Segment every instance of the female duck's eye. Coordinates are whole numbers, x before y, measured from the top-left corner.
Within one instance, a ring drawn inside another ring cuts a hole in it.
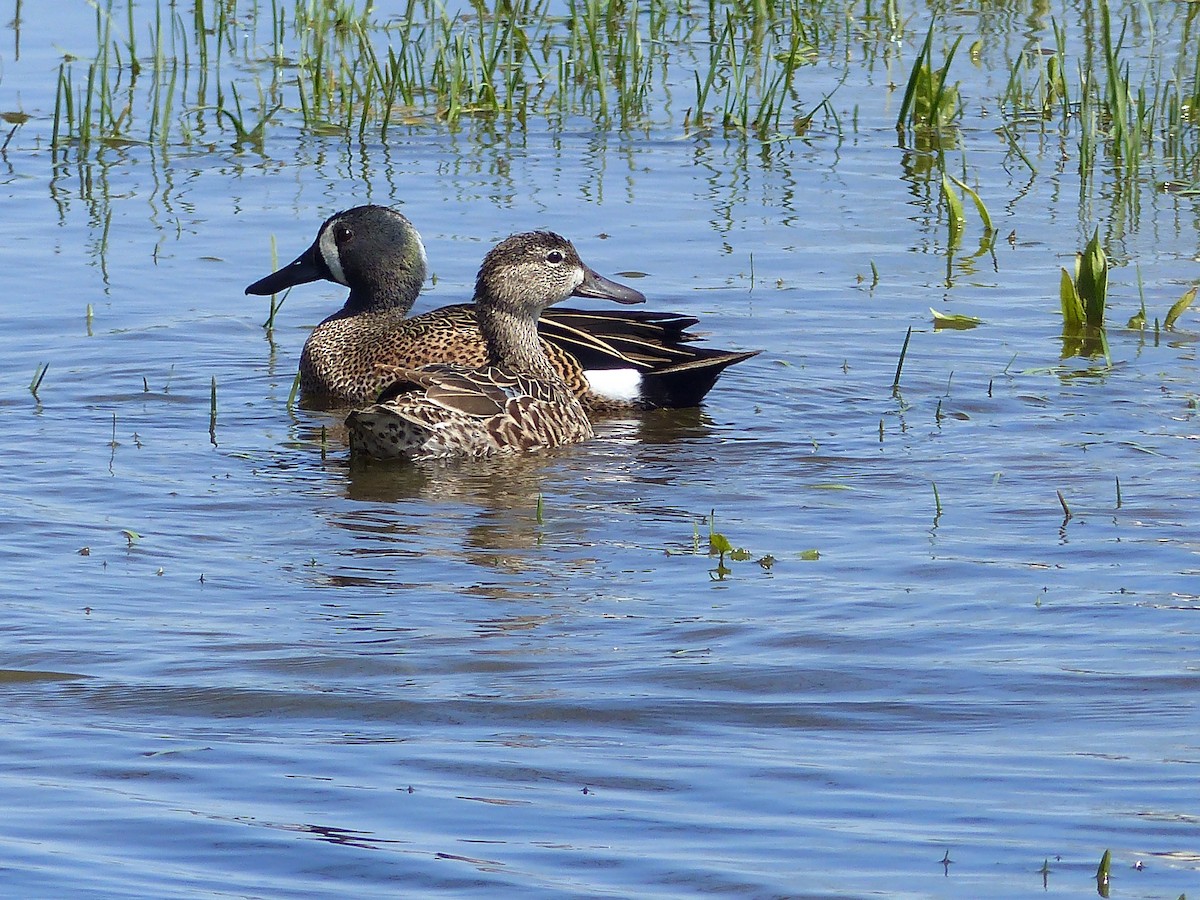
[[[339,246],[344,244],[350,240],[353,236],[352,230],[347,226],[343,224],[334,225],[334,237],[335,241]]]
[[[564,258],[563,253],[557,250],[553,250],[546,254],[546,261],[552,264],[558,264],[562,262]]]

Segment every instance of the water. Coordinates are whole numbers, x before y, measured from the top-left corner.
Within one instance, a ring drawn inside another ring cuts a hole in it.
[[[1138,269],[1152,319],[1195,281],[1196,200],[1143,188],[1136,217],[1108,198],[1081,205],[1077,177],[1048,141],[1032,179],[977,112],[1007,78],[1003,56],[1024,41],[1016,24],[979,69],[954,70],[976,102],[961,128],[971,170],[1003,236],[992,257],[946,256],[945,223],[895,139],[885,82],[902,82],[924,24],[912,23],[903,64],[858,66],[837,97],[844,135],[827,123],[802,140],[767,145],[665,125],[625,137],[573,121],[562,133],[535,122],[526,134],[419,127],[361,147],[278,123],[261,154],[235,151],[226,135],[202,146],[100,148],[87,166],[54,164],[46,143],[61,48],[87,48],[94,13],[82,4],[53,23],[25,7],[19,61],[3,46],[0,109],[30,113],[2,158],[4,303],[0,310],[2,672],[0,868],[11,896],[391,896],[438,892],[535,896],[1085,896],[1104,849],[1112,849],[1114,897],[1170,897],[1200,889],[1195,842],[1197,648],[1196,327],[1193,313],[1171,334],[1110,329],[1112,361],[1060,360],[1058,271],[1099,223],[1113,258],[1111,323],[1138,310]],[[265,303],[241,290],[271,269],[271,235],[284,262],[304,248],[328,212],[364,201],[396,203],[423,231],[435,275],[420,308],[463,300],[485,247],[511,231],[546,226],[569,234],[594,269],[631,280],[660,308],[699,315],[716,346],[765,350],[723,376],[702,410],[600,422],[596,441],[523,460],[427,467],[349,466],[337,415],[286,406],[306,330],[341,301],[333,284],[294,290],[268,337]],[[983,318],[973,331],[933,330],[929,308]],[[709,513],[746,560],[707,555]],[[898,397],[891,388],[905,332],[913,326]],[[962,14],[949,24],[970,34],[995,26]],[[26,386],[39,364],[50,363],[36,400]],[[210,389],[217,379],[217,420],[210,434]]]

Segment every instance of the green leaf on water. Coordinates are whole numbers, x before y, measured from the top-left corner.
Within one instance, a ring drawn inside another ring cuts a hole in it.
[[[122,529],[121,533],[126,539],[130,547],[136,542],[141,539],[141,535],[134,531],[127,529]]]
[[[808,549],[810,550],[801,551],[798,555],[801,560],[810,561],[815,561],[820,559],[820,552],[816,549]]]
[[[729,553],[733,551],[733,548],[726,536],[721,533],[714,531],[710,532],[709,543],[709,552],[719,554]]]
[[[981,324],[982,320],[976,317],[958,314],[946,314],[930,308],[935,329],[945,328],[956,329],[968,329],[973,328]]]
[[[1168,330],[1172,330],[1176,322],[1185,311],[1190,308],[1196,297],[1198,288],[1194,285],[1172,306],[1166,315],[1163,323],[1163,327]]]
[[[1097,870],[1096,875],[1097,882],[1102,885],[1109,884],[1111,864],[1111,850],[1106,849],[1102,857]]]

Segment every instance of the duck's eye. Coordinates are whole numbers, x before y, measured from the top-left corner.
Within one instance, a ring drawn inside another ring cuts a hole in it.
[[[339,246],[343,245],[352,239],[353,235],[353,231],[347,226],[343,224],[338,224],[334,226],[334,237],[335,241]]]
[[[546,261],[551,264],[557,265],[563,261],[564,257],[563,252],[556,250],[550,250],[546,256]]]

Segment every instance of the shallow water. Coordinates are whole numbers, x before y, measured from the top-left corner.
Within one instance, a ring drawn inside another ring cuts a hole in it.
[[[927,25],[916,9],[898,60],[864,53],[835,101],[842,125],[821,121],[805,139],[763,144],[666,122],[633,134],[531,121],[527,133],[421,125],[360,146],[277,122],[259,155],[216,133],[205,146],[113,146],[56,162],[46,143],[61,52],[88,54],[95,14],[82,3],[54,23],[26,5],[16,60],[10,24],[1,50],[0,109],[30,113],[0,160],[5,298],[0,308],[0,491],[8,523],[0,534],[2,863],[12,896],[383,896],[438,891],[535,896],[1085,896],[1104,849],[1112,849],[1114,897],[1174,897],[1200,888],[1195,838],[1198,662],[1197,323],[1191,312],[1173,334],[1109,329],[1112,361],[1061,358],[1058,271],[1099,225],[1112,258],[1110,323],[1137,312],[1139,273],[1152,319],[1197,279],[1198,200],[1141,187],[1135,216],[1104,190],[1082,202],[1076,171],[1052,140],[1036,146],[1037,177],[1014,160],[978,109],[999,93],[1028,32],[1050,43],[1044,18],[950,16],[950,30],[1005,35],[954,72],[975,102],[960,129],[972,175],[1002,235],[993,256],[948,255],[936,195],[896,143],[894,82],[902,82]],[[329,283],[293,290],[268,336],[265,301],[241,293],[255,279],[304,248],[327,213],[365,201],[396,203],[424,234],[434,275],[420,308],[464,300],[484,249],[511,231],[546,226],[571,235],[590,266],[631,281],[658,307],[700,316],[715,345],[765,351],[724,375],[702,410],[600,422],[595,442],[517,461],[420,467],[349,466],[336,415],[286,405],[306,330],[341,302]],[[746,560],[707,555],[709,513]],[[975,330],[934,330],[928,308],[983,318]],[[803,89],[818,97],[848,65],[824,60]],[[908,327],[913,328],[897,395],[891,387]],[[50,363],[36,400],[26,385],[39,364]]]

